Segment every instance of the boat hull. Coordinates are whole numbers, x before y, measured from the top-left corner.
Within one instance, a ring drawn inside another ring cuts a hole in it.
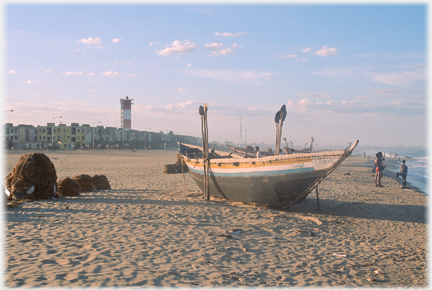
[[[320,178],[324,173],[323,171],[317,171],[307,174],[301,173],[288,175],[237,177],[217,177],[211,173],[210,169],[209,176],[209,192],[211,196],[221,198],[272,207],[280,207],[292,205],[306,198],[312,189],[311,185],[319,182]],[[191,175],[194,180],[200,189],[204,192],[204,175],[196,171],[190,170]]]
[[[210,159],[208,174],[209,178],[209,192],[210,196],[249,203],[272,207],[286,207],[294,204],[306,198],[308,194],[346,158],[351,154],[357,143],[345,150],[323,152],[317,153],[283,155],[258,158],[222,158]],[[183,159],[187,166],[192,177],[200,189],[204,192],[204,164],[202,158],[192,158],[186,154],[182,154]],[[180,154],[185,152],[185,145],[181,144]]]

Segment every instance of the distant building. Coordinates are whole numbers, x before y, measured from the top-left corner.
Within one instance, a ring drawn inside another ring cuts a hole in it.
[[[68,126],[64,124],[47,123],[45,126],[39,125],[35,127],[31,125],[26,125],[20,124],[16,127],[11,123],[4,124],[4,146],[8,149],[18,149],[22,150],[27,149],[37,149],[42,150],[54,148],[54,149],[67,150],[93,148],[93,143],[96,148],[110,149],[115,148],[141,149],[148,148],[154,149],[165,148],[177,148],[177,141],[192,144],[201,145],[202,141],[201,138],[190,136],[173,134],[171,131],[168,135],[162,132],[153,132],[134,130],[130,129],[126,130],[121,128],[109,127],[104,128],[103,126],[91,127],[87,124],[72,123]]]
[[[42,148],[42,142],[38,142],[36,128],[31,125],[26,125],[20,124],[14,127],[12,123],[5,123],[5,144],[6,148],[24,149],[29,148],[35,148],[37,149]]]

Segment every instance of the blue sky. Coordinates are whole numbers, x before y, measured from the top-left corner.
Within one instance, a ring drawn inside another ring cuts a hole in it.
[[[177,133],[200,136],[201,121],[197,108],[205,102],[208,106],[209,140],[239,142],[241,117],[243,142],[275,142],[274,115],[284,103],[289,111],[283,127],[283,137],[300,147],[313,136],[317,146],[345,146],[358,139],[362,146],[426,146],[427,104],[426,87],[427,6],[422,4],[298,5],[283,3],[271,5],[257,4],[225,5],[185,4],[73,5],[9,4],[4,6],[5,22],[4,64],[5,68],[4,110],[15,110],[4,115],[4,121],[19,124],[45,125],[60,115],[63,123],[91,124],[100,121],[103,126],[120,127],[120,98],[133,98],[132,115],[132,129],[154,131],[171,130]]]

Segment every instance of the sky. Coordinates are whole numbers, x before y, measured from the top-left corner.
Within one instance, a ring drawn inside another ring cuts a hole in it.
[[[275,114],[285,104],[287,109],[282,136],[301,147],[313,137],[315,146],[345,146],[359,139],[361,146],[427,146],[427,96],[426,83],[427,19],[428,5],[421,4],[313,4],[301,5],[288,3],[215,4],[195,3],[157,5],[149,3],[87,5],[83,4],[4,4],[4,56],[3,121],[15,124],[42,125],[53,122],[88,124],[120,128],[120,99],[132,98],[132,129],[158,132],[169,131],[184,135],[201,136],[201,118],[198,112],[199,106],[207,103],[209,139],[220,142],[231,141],[237,143],[274,143],[276,131]]]

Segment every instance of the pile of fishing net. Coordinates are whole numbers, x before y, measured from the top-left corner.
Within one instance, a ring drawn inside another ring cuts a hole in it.
[[[106,190],[111,188],[106,175],[95,175],[91,178],[89,175],[83,174],[71,178],[67,177],[57,182],[57,175],[54,165],[46,155],[42,153],[29,153],[20,157],[19,161],[10,173],[6,176],[5,183],[5,192],[7,196],[9,208],[15,207],[18,204],[27,200],[49,199],[54,197],[65,196],[78,196],[82,192],[87,192],[95,190]]]
[[[77,181],[68,177],[66,177],[58,182],[58,194],[61,196],[76,196],[80,195],[81,188]]]
[[[29,153],[20,157],[19,161],[13,169],[13,171],[6,176],[5,185],[5,190],[9,200],[15,199],[13,200],[31,199],[35,200],[42,199],[46,199],[54,197],[58,197],[57,192],[57,177],[55,167],[49,158],[44,153]]]
[[[183,159],[181,154],[179,152],[177,155],[177,160],[175,164],[169,164],[165,165],[163,173],[166,174],[180,173],[189,171],[187,165],[183,162],[182,161]]]
[[[92,177],[92,182],[95,190],[107,190],[111,189],[109,182],[106,176],[104,175],[95,175],[93,176]]]
[[[94,188],[93,181],[91,177],[89,175],[85,174],[81,174],[81,175],[74,176],[72,179],[76,181],[80,187],[82,189],[79,191],[84,192],[89,192],[93,190]]]
[[[67,177],[63,179],[58,182],[58,194],[61,196],[78,196],[82,192],[90,192],[94,190],[106,190],[111,189],[108,179],[105,175],[95,175],[92,177],[86,174],[82,174],[71,178]]]

